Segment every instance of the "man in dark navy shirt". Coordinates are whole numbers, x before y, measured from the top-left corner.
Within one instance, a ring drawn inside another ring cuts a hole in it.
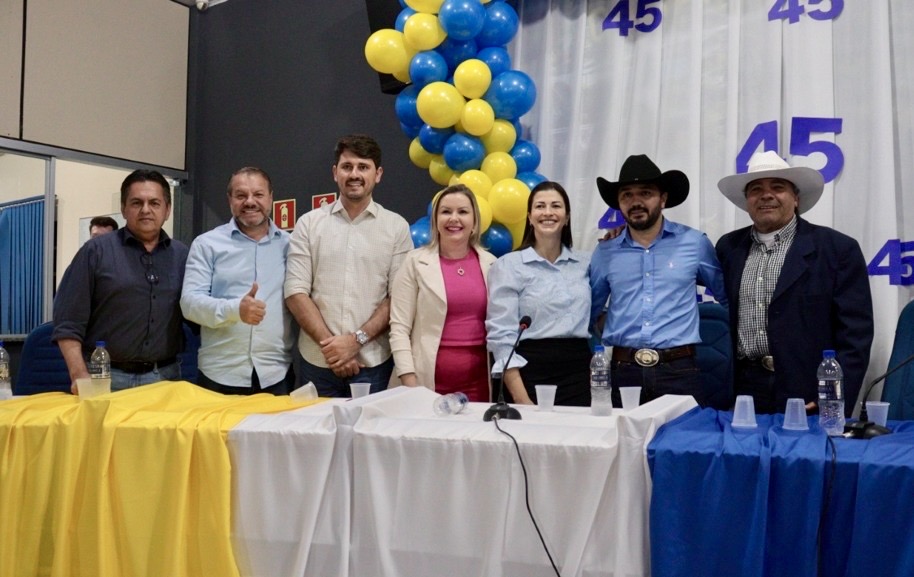
[[[169,237],[161,228],[171,212],[170,187],[164,177],[156,171],[138,170],[127,176],[121,186],[121,211],[127,226],[114,232],[91,239],[79,250],[62,278],[54,304],[54,329],[52,338],[58,345],[67,363],[74,393],[76,379],[89,377],[86,360],[98,341],[105,341],[112,360],[112,391],[160,381],[180,379],[180,367],[175,357],[183,348],[182,318],[179,303],[188,249],[186,245]]]

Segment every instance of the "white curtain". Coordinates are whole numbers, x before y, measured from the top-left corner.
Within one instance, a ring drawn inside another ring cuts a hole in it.
[[[714,243],[725,232],[750,224],[749,216],[728,202],[716,188],[719,178],[737,172],[737,157],[756,127],[766,123],[771,145],[793,165],[835,168],[843,153],[843,168],[827,186],[820,202],[803,217],[815,223],[832,227],[859,240],[868,263],[893,241],[897,249],[876,264],[895,264],[895,274],[871,274],[876,331],[868,379],[886,370],[899,311],[914,295],[914,269],[903,261],[914,260],[914,204],[905,188],[914,180],[914,5],[910,0],[792,0],[641,0],[642,9],[660,9],[660,24],[651,30],[653,14],[637,18],[639,0],[628,1],[632,22],[649,31],[630,29],[624,37],[617,28],[602,29],[604,21],[621,0],[522,0],[517,4],[522,26],[510,47],[514,68],[527,72],[536,82],[538,94],[534,108],[522,118],[525,136],[539,146],[543,159],[538,172],[563,184],[571,195],[573,232],[577,247],[590,251],[601,234],[596,225],[607,209],[595,188],[597,175],[615,181],[627,155],[647,153],[662,170],[681,169],[689,176],[692,190],[686,203],[665,212],[667,217],[705,231]],[[770,13],[794,8],[796,21],[769,18]]]

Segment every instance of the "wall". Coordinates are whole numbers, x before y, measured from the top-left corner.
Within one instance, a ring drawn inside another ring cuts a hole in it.
[[[266,7],[256,0],[233,0],[200,13],[192,10],[188,157],[191,176],[188,188],[195,196],[194,234],[208,230],[230,218],[224,190],[232,172],[241,166],[256,165],[266,170],[273,178],[276,199],[297,198],[299,216],[310,207],[310,195],[336,191],[331,172],[334,145],[339,136],[357,131],[373,135],[383,147],[384,178],[375,192],[378,202],[399,212],[411,222],[423,214],[433,193],[440,187],[410,161],[407,154],[410,139],[401,133],[393,108],[395,96],[381,94],[378,75],[366,64],[362,48],[370,32],[364,0],[342,0],[330,2],[304,2],[300,0],[275,0]]]

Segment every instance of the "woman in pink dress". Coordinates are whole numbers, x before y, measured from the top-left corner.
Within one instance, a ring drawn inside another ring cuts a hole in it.
[[[409,252],[396,276],[391,290],[390,341],[398,376],[403,384],[409,386],[424,386],[443,394],[461,391],[472,401],[488,401],[490,397],[488,361],[485,326],[487,299],[486,277],[495,257],[480,247],[479,210],[473,193],[465,185],[457,184],[440,191],[433,202],[430,244]]]

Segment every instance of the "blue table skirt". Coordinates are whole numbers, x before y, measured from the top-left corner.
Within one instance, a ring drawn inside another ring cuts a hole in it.
[[[817,531],[830,475],[835,472],[826,510],[821,549],[822,575],[833,577],[914,577],[914,422],[889,422],[895,433],[867,441],[835,438],[836,468],[831,465],[831,448],[815,417],[809,417],[810,432],[798,433],[782,429],[783,415],[758,415],[758,429],[732,429],[732,413],[698,408],[663,426],[648,447],[648,460],[653,478],[650,524],[652,577],[742,576],[749,577],[817,577]]]

